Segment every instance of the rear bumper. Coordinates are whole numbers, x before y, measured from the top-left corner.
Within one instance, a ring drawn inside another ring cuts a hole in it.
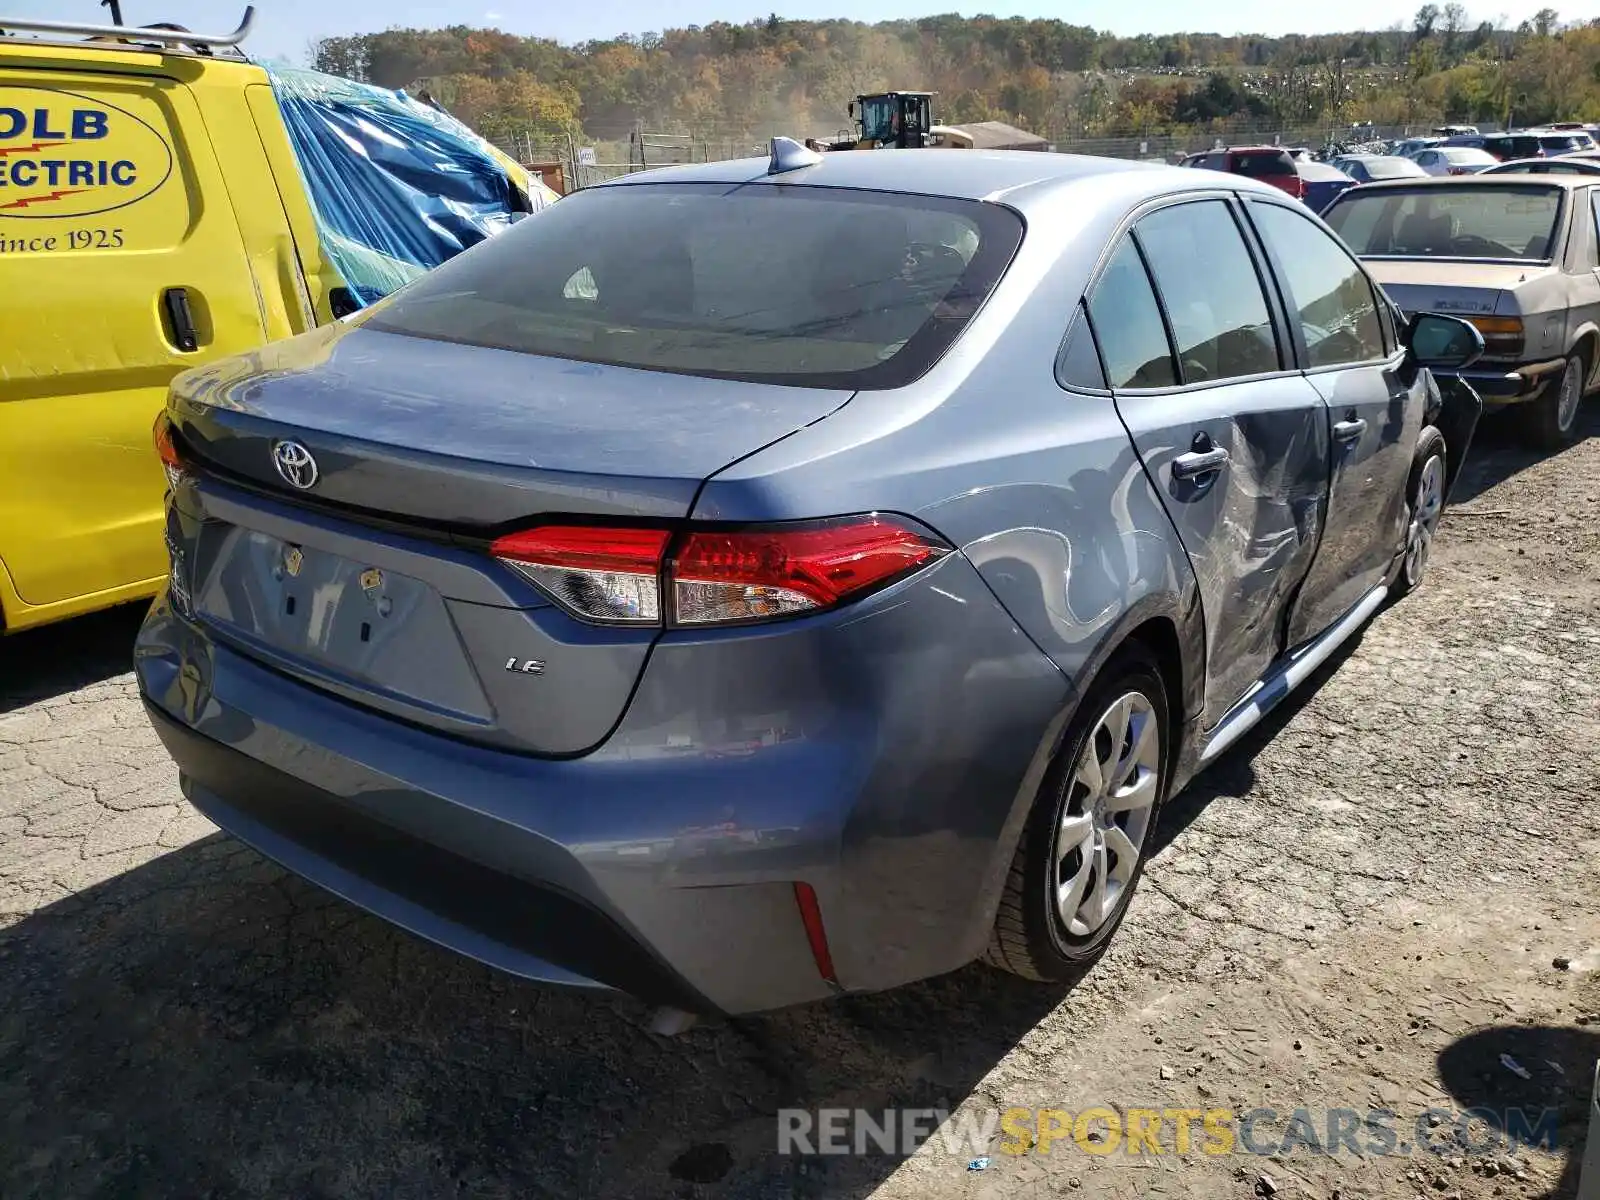
[[[597,986],[600,978],[647,999],[691,1009],[709,1007],[701,996],[598,909],[552,885],[511,875],[404,832],[364,809],[201,734],[147,701],[147,714],[169,752],[181,766],[183,792],[203,814],[267,856],[349,900],[426,937],[522,976],[573,986]]]
[[[192,802],[222,827],[297,873],[419,935],[511,973],[556,984],[612,987],[676,1007],[744,1013],[823,998],[840,990],[876,990],[959,967],[982,952],[1018,828],[1047,760],[1049,735],[1068,699],[1067,680],[1017,629],[960,554],[840,614],[765,630],[661,640],[619,727],[598,750],[577,759],[535,759],[419,729],[294,681],[217,642],[158,598],[140,635],[134,659],[141,691]],[[817,891],[837,980],[820,976],[793,894],[797,880]],[[758,713],[774,735],[752,741],[744,732]]]
[[[1526,364],[1510,369],[1490,369],[1478,368],[1452,373],[1473,386],[1489,405],[1503,405],[1537,398],[1561,371],[1564,367],[1564,358]]]

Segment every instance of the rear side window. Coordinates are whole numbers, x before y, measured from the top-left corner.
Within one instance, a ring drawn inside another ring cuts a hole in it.
[[[1281,206],[1252,201],[1249,208],[1251,218],[1277,260],[1282,279],[1301,326],[1311,367],[1325,367],[1382,360],[1388,355],[1373,289],[1366,275],[1342,247],[1307,218]]]
[[[584,190],[440,267],[394,297],[367,321],[371,328],[419,337],[626,367],[802,386],[869,389],[900,387],[925,372],[955,340],[998,282],[1023,236],[1021,220],[1011,210],[982,202],[797,186],[621,185]]]
[[[1139,221],[1136,230],[1172,328],[1183,381],[1193,383],[1266,373],[1280,369],[1280,356],[1267,305],[1255,267],[1227,202],[1207,199],[1159,210]]]
[[[1255,178],[1295,175],[1294,161],[1286,151],[1263,151],[1261,152],[1240,152],[1233,155],[1233,172]]]
[[[1090,329],[1080,310],[1075,310],[1071,327],[1057,362],[1057,379],[1063,386],[1097,391],[1106,389],[1107,384]]]
[[[1124,238],[1111,258],[1089,301],[1089,313],[1111,388],[1151,388],[1173,386],[1178,380],[1161,314],[1139,251],[1130,238]]]

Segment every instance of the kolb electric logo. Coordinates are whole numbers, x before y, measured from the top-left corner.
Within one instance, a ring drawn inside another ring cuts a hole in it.
[[[146,121],[101,99],[53,89],[0,85],[0,218],[77,218],[113,211],[149,196],[166,182],[172,171],[172,153],[165,139]]]

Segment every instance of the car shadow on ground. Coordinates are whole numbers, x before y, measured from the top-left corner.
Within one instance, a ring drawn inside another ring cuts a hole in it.
[[[1556,1186],[1543,1194],[1543,1200],[1570,1200],[1577,1195],[1588,1127],[1591,1095],[1600,1050],[1600,1033],[1588,1028],[1516,1024],[1479,1030],[1450,1043],[1438,1056],[1440,1076],[1460,1112],[1481,1119],[1443,1126],[1434,1140],[1445,1143],[1480,1169],[1484,1158],[1499,1163],[1520,1157],[1526,1145],[1538,1143],[1541,1135],[1549,1134],[1552,1149],[1563,1157],[1563,1170]]]
[[[0,638],[0,714],[25,705],[51,699],[130,671],[134,638],[149,604],[140,602]]]
[[[1046,1013],[1071,1000],[1065,988],[1031,985],[979,966],[894,992],[737,1020],[708,1020],[673,1039],[648,1033],[648,1010],[623,997],[549,990],[479,966],[398,931],[283,872],[234,840],[216,834],[49,906],[0,932],[0,1192],[8,1197],[77,1195],[360,1196],[758,1196],[866,1193],[900,1162],[888,1154],[805,1160],[775,1153],[780,1108],[953,1109]]]
[[[1261,721],[1200,774],[1180,793],[1165,802],[1152,838],[1151,857],[1156,858],[1217,799],[1245,796],[1256,784],[1254,760],[1316,695],[1327,680],[1336,674],[1361,643],[1366,631],[1364,627],[1333,652],[1329,659],[1263,717]]]
[[[1474,434],[1467,458],[1450,497],[1450,504],[1468,504],[1496,485],[1559,453],[1532,447],[1520,429],[1521,413],[1513,407],[1484,415]],[[1574,444],[1592,437],[1600,437],[1600,395],[1586,400],[1579,410],[1574,438]]]

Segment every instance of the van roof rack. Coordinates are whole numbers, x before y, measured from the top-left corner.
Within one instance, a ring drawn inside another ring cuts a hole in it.
[[[235,47],[248,35],[253,24],[255,10],[253,6],[246,6],[238,29],[226,34],[205,34],[169,27],[135,27],[0,16],[0,30],[52,34],[77,34],[89,38],[116,38],[169,46],[218,47],[222,48]]]

